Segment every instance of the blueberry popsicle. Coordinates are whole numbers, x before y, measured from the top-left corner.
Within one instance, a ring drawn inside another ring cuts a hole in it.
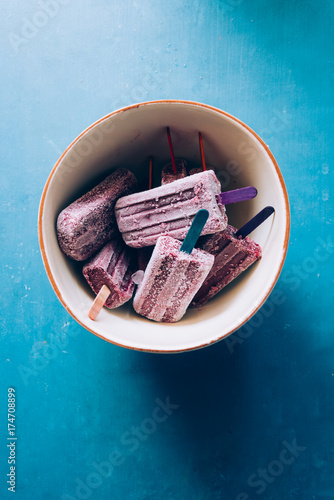
[[[136,269],[136,256],[134,250],[126,246],[122,240],[119,238],[110,241],[94,256],[83,266],[83,274],[93,291],[98,294],[104,285],[109,289],[109,294],[104,304],[107,307],[111,309],[119,307],[131,299],[134,289],[134,283],[131,276]]]
[[[192,299],[208,274],[214,262],[214,256],[206,252],[192,248],[205,222],[203,218],[208,217],[208,211],[200,210],[195,218],[192,226],[188,233],[189,237],[183,243],[169,236],[163,236],[159,237],[151,258],[145,271],[144,277],[138,287],[133,304],[137,313],[157,322],[177,322],[182,318]]]
[[[224,229],[228,223],[224,205],[217,201],[216,197],[220,192],[220,184],[213,172],[208,171],[178,180],[150,190],[122,197],[117,202],[115,208],[116,220],[125,242],[130,246],[138,248],[155,244],[159,236],[167,234],[178,239],[184,239],[194,217],[197,211],[202,208],[207,209],[210,215],[202,234],[213,233]]]
[[[250,187],[220,194],[221,188],[220,184],[213,171],[209,170],[183,178],[150,190],[122,197],[117,202],[115,208],[116,220],[125,242],[130,246],[138,248],[155,244],[159,236],[168,235],[178,239],[184,239],[195,215],[199,209],[205,209],[209,211],[209,217],[201,234],[211,234],[225,229],[227,225],[227,217],[224,204],[252,198],[258,193],[255,188]]]
[[[57,236],[60,247],[64,254],[73,259],[78,261],[82,261],[87,259],[100,248],[118,232],[117,226],[114,214],[114,207],[117,199],[135,191],[137,183],[135,176],[128,170],[121,168],[111,174],[99,184],[90,191],[72,203],[59,214],[57,222]]]
[[[223,231],[209,236],[205,236],[199,239],[197,246],[201,249],[207,251],[215,257],[214,265],[193,300],[191,306],[196,307],[204,305],[227,285],[255,262],[261,258],[262,252],[260,245],[250,238],[247,235],[271,215],[274,211],[273,207],[266,207],[237,232],[237,229],[230,225]]]

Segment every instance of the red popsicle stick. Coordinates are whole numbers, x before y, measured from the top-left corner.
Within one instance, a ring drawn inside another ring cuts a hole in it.
[[[173,170],[173,172],[176,176],[177,170],[176,172],[176,167],[174,154],[172,142],[171,138],[170,129],[171,128],[167,127],[167,134],[169,146],[171,157],[172,164]]]
[[[89,309],[88,315],[90,319],[95,320],[100,312],[102,308],[110,294],[111,293],[109,289],[106,285],[103,285],[95,299],[90,310]]]
[[[204,154],[203,141],[201,132],[198,133],[199,137],[199,142],[201,158],[202,168],[203,171],[206,171],[205,157]]]

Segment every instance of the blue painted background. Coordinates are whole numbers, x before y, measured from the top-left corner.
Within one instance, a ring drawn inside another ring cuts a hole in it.
[[[1,160],[1,285],[0,498],[14,497],[7,489],[7,387],[15,387],[17,400],[16,495],[17,500],[92,499],[142,500],[155,499],[187,500],[248,499],[334,500],[334,439],[333,222],[333,93],[333,38],[334,4],[329,0],[235,0],[175,1],[46,0],[27,2],[12,0],[1,4],[0,112]],[[292,219],[290,247],[284,269],[277,285],[279,300],[270,299],[249,324],[224,341],[204,350],[177,355],[158,355],[129,351],[104,342],[77,325],[56,299],[43,268],[37,237],[37,214],[41,193],[51,169],[62,151],[86,126],[115,109],[139,101],[166,98],[196,100],[224,109],[250,125],[268,143],[282,170],[290,196]]]

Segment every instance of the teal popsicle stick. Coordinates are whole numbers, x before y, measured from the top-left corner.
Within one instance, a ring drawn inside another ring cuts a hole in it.
[[[200,209],[196,214],[191,225],[187,234],[181,246],[180,251],[190,254],[195,246],[197,241],[206,222],[209,216],[209,212],[204,209]]]

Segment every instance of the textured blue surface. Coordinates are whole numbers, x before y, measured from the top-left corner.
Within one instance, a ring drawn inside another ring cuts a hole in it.
[[[333,93],[333,37],[334,5],[330,0],[296,0],[153,1],[60,0],[33,2],[12,0],[1,5],[1,173],[1,285],[0,498],[12,498],[7,489],[7,387],[15,387],[17,396],[16,499],[97,499],[140,500],[155,499],[260,499],[334,500],[334,439],[333,232]],[[290,196],[292,219],[290,246],[285,266],[273,296],[247,325],[226,340],[204,350],[177,355],[155,355],[131,351],[108,344],[78,326],[56,299],[43,268],[37,237],[37,212],[42,189],[53,165],[66,146],[88,125],[116,108],[139,101],[166,98],[196,100],[224,109],[247,123],[268,143],[282,170]],[[165,408],[167,398],[175,407]]]

